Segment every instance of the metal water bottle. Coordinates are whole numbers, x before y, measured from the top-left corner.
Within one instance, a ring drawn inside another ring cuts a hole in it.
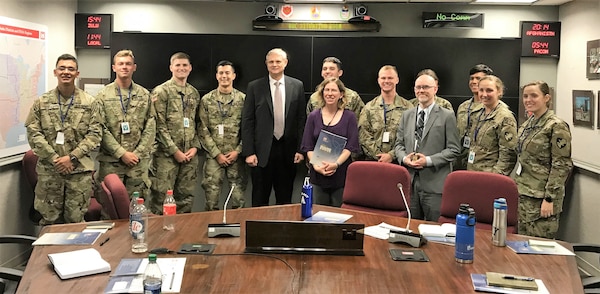
[[[308,218],[312,216],[313,191],[313,187],[310,183],[310,179],[309,177],[305,177],[304,183],[302,188],[301,197],[301,217],[304,218]]]
[[[506,246],[507,221],[507,202],[505,198],[499,198],[494,200],[493,220],[492,237],[492,244],[496,246]]]
[[[472,263],[474,256],[475,226],[476,222],[474,209],[469,206],[469,204],[461,204],[456,219],[455,260],[460,263]]]

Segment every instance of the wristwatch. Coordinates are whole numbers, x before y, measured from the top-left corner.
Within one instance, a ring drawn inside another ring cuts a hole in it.
[[[72,154],[69,154],[70,160],[72,163],[73,164],[77,164],[78,162],[78,158]]]
[[[549,196],[546,196],[544,199],[546,202],[551,203],[553,202],[553,198]]]

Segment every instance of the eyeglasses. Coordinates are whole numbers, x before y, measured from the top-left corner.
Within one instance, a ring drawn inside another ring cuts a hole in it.
[[[77,68],[73,67],[69,67],[61,66],[55,69],[57,69],[57,70],[62,72],[66,71],[71,72],[76,72],[77,70]]]
[[[428,90],[435,87],[436,86],[425,85],[421,85],[423,86],[414,86],[414,90],[416,91],[421,90]]]

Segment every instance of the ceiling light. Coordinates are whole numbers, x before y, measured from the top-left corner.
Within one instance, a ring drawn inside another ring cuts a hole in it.
[[[478,4],[501,4],[505,5],[516,4],[531,4],[539,0],[475,0],[475,1],[471,3]]]

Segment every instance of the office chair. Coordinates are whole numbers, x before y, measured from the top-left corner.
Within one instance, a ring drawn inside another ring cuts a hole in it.
[[[24,155],[22,162],[23,170],[26,178],[32,188],[33,193],[35,194],[35,188],[37,184],[38,179],[38,175],[36,171],[36,167],[38,160],[38,156],[34,154],[33,150],[28,150]],[[100,205],[93,196],[90,200],[90,204],[84,218],[87,221],[95,221],[100,220],[101,205]],[[42,217],[34,208],[33,199],[31,199],[31,203],[29,211],[29,218],[33,223],[38,224]],[[92,193],[94,184],[93,183],[91,188],[90,186],[90,193]],[[93,173],[92,178],[93,180]]]
[[[454,223],[461,203],[467,203],[475,209],[477,223],[476,227],[482,229],[491,230],[493,221],[493,205],[494,199],[504,197],[507,201],[508,210],[507,215],[507,233],[517,233],[518,211],[518,199],[519,195],[516,183],[508,176],[486,172],[472,171],[466,171],[463,170],[450,173],[444,182],[440,212],[439,223]]]
[[[584,267],[578,265],[584,290],[584,293],[600,293],[600,277],[597,272],[595,275],[588,270]],[[572,244],[575,254],[583,252],[588,253],[594,253],[598,255],[598,259],[600,262],[600,245],[575,243],[576,244]],[[578,259],[583,261],[584,263],[589,264],[588,262],[578,257]]]
[[[115,173],[106,175],[101,184],[102,190],[99,194],[100,200],[102,202],[103,212],[107,214],[110,219],[125,219],[129,217],[129,210],[130,200],[128,191],[119,177]]]
[[[372,161],[355,161],[349,165],[343,195],[343,203],[341,207],[351,209],[397,216],[407,217],[407,208],[398,187],[399,182],[401,184],[406,198],[406,202],[410,204],[411,186],[411,176],[406,168],[396,164],[384,163]]]
[[[14,288],[16,288],[23,275],[23,270],[19,269],[24,267],[23,263],[17,268],[0,267],[0,293],[4,293],[5,289],[11,282],[15,284]],[[24,244],[29,246],[26,252],[25,260],[28,260],[31,253],[32,248],[32,244],[37,238],[31,236],[21,235],[0,235],[0,244]]]

